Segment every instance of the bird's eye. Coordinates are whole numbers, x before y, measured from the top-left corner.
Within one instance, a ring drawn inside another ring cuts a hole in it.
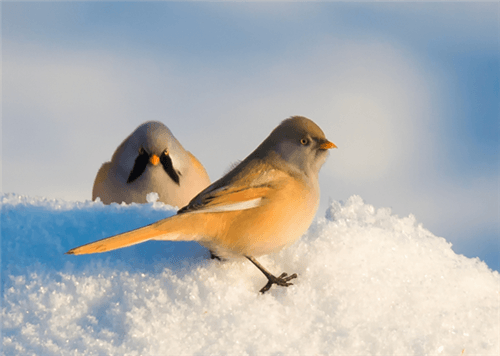
[[[146,152],[145,151],[143,147],[141,146],[139,149],[139,154],[142,155]]]
[[[163,150],[163,155],[167,156],[169,153],[167,148],[164,152]]]
[[[309,140],[306,138],[302,138],[300,141],[301,144],[305,146],[309,144]]]

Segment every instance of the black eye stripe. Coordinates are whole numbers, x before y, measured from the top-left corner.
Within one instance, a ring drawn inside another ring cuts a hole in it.
[[[179,185],[180,177],[180,172],[176,171],[173,166],[172,161],[169,155],[168,154],[164,154],[162,155],[161,156],[160,161],[165,171],[174,182]]]
[[[131,183],[141,176],[144,172],[146,168],[149,161],[149,155],[143,150],[141,150],[139,155],[136,159],[134,163],[134,166],[127,180],[127,183]]]

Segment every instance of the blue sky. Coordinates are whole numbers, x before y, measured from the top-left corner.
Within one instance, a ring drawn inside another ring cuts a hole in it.
[[[355,193],[377,207],[390,207],[399,215],[413,214],[429,230],[453,243],[456,252],[486,260],[492,268],[500,269],[499,257],[499,87],[500,71],[498,3],[178,3],[92,2],[2,3],[2,191],[75,200],[90,199],[93,180],[100,165],[109,159],[117,145],[142,122],[149,120],[162,120],[180,141],[203,162],[213,181],[222,175],[232,163],[248,155],[281,120],[292,115],[305,115],[319,124],[338,149],[332,152],[321,173],[322,204],[318,214],[323,214],[329,200],[344,200]]]

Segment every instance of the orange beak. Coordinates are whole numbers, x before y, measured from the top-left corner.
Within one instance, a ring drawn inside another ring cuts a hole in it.
[[[159,157],[158,156],[153,154],[150,158],[149,160],[152,165],[156,166],[160,161]]]
[[[333,148],[337,148],[337,146],[333,143],[329,141],[327,141],[323,143],[319,146],[319,148],[324,150]]]

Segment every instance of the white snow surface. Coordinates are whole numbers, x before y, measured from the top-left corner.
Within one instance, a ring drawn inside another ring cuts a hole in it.
[[[261,263],[277,275],[284,271],[299,274],[292,287],[274,287],[263,296],[257,292],[266,282],[265,277],[247,260],[224,261],[210,260],[208,251],[193,242],[149,242],[103,254],[76,256],[63,254],[69,249],[88,242],[141,226],[174,214],[176,210],[153,200],[143,205],[104,205],[100,202],[75,202],[6,194],[1,196],[2,268],[2,350],[4,355],[313,355],[324,354],[355,355],[500,355],[500,278],[498,272],[490,270],[484,262],[455,254],[446,240],[435,236],[416,222],[413,216],[403,218],[393,215],[389,209],[376,209],[355,195],[345,202],[333,202],[323,217],[315,220],[306,234],[295,244],[279,253],[259,258]]]

